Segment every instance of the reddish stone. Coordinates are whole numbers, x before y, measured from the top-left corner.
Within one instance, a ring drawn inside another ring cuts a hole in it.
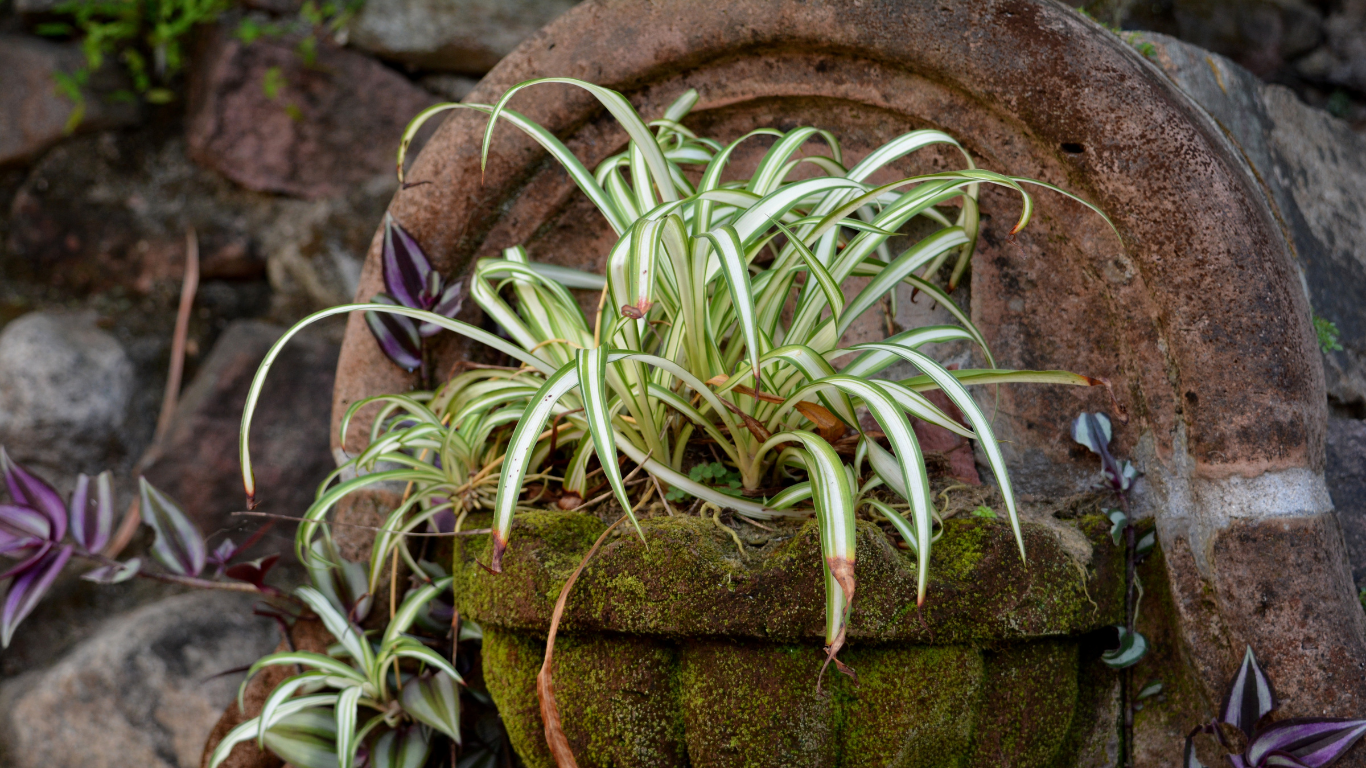
[[[85,65],[85,58],[78,44],[62,45],[27,36],[0,34],[0,72],[4,72],[4,85],[0,90],[0,151],[0,166],[30,160],[68,135],[67,126],[77,104],[57,92],[55,76],[59,73],[73,73]],[[93,89],[86,94],[84,116],[75,128],[83,132],[131,124],[139,118],[141,109],[135,104],[111,102],[95,94]],[[101,93],[125,86],[116,68],[106,67],[93,78]]]
[[[190,79],[188,138],[191,158],[248,188],[314,198],[340,194],[380,173],[392,172],[399,140],[409,120],[437,99],[367,56],[321,43],[312,66],[286,41],[263,39],[246,46],[221,27],[212,32],[196,56]],[[268,94],[268,77],[280,86]]]

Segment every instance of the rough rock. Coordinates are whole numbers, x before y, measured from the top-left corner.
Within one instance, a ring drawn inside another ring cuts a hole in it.
[[[1343,350],[1323,354],[1329,396],[1339,404],[1358,408],[1366,406],[1366,311],[1360,298],[1366,295],[1366,137],[1352,131],[1348,124],[1301,102],[1288,88],[1260,83],[1255,76],[1227,59],[1163,35],[1148,34],[1141,37],[1155,46],[1157,64],[1201,106],[1239,147],[1260,182],[1296,252],[1298,264],[1315,314],[1337,325]]]
[[[231,279],[239,289],[264,276],[265,264],[256,235],[281,212],[272,197],[242,190],[221,177],[190,162],[177,124],[131,133],[106,132],[69,141],[49,152],[30,172],[10,203],[10,231],[0,272],[8,280],[32,282],[75,298],[119,288],[141,295],[166,287],[170,296],[178,296],[184,266],[186,230],[192,226],[198,234],[202,282]]]
[[[92,313],[32,312],[8,324],[0,335],[0,441],[16,460],[32,464],[51,478],[74,476],[77,471],[97,472],[126,453],[120,434],[125,421],[134,384],[134,371],[128,355],[115,337],[95,326]]]
[[[3,764],[16,768],[191,768],[198,765],[203,743],[226,706],[233,700],[241,673],[217,676],[248,664],[273,649],[279,633],[270,621],[251,615],[251,598],[221,593],[200,593],[172,597],[108,622],[53,667],[9,681],[0,692]]]
[[[228,327],[179,401],[172,427],[162,442],[151,449],[152,460],[144,472],[151,482],[176,499],[205,533],[229,529],[256,529],[261,520],[231,516],[244,505],[237,446],[246,394],[264,356],[284,329],[261,321],[237,321]],[[304,332],[290,341],[275,362],[260,398],[253,425],[251,446],[261,512],[298,517],[309,507],[317,485],[334,466],[329,451],[330,398],[339,346],[325,334]],[[288,551],[288,542],[274,549]]]
[[[420,68],[479,74],[487,71],[525,39],[575,4],[573,0],[369,0],[349,27],[349,43],[388,59]]]
[[[349,302],[355,297],[362,265],[377,223],[382,220],[385,208],[397,188],[397,180],[391,172],[350,187],[345,195],[318,200],[280,200],[274,221],[260,232],[260,247],[266,258],[268,278],[276,294],[276,305],[291,304],[286,314],[301,315],[322,308]]]
[[[190,72],[188,141],[192,158],[247,188],[313,198],[339,194],[380,174],[393,173],[395,152],[407,122],[436,98],[366,55],[321,44],[310,67],[288,41],[263,39],[246,46],[224,26],[209,32]],[[268,78],[279,87],[266,87]]]
[[[0,90],[0,166],[30,160],[66,136],[68,125],[78,105],[56,91],[55,74],[74,72],[84,64],[84,55],[76,44],[59,44],[20,35],[0,34],[0,72],[4,72],[5,84]],[[75,128],[84,132],[132,124],[140,118],[140,108],[134,104],[110,102],[95,95],[120,87],[121,77],[115,67],[106,67],[92,77],[92,87],[85,89],[84,112]]]
[[[1366,421],[1334,418],[1329,421],[1327,440],[1327,462],[1325,478],[1345,540],[1351,562],[1353,579],[1358,588],[1366,588]]]

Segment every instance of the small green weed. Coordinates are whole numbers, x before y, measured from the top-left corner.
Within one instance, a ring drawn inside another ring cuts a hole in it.
[[[1334,323],[1314,314],[1313,322],[1321,352],[1340,351],[1344,349],[1339,341],[1340,332]]]

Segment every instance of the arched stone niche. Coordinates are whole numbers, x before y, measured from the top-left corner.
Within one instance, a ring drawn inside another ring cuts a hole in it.
[[[1145,473],[1137,503],[1156,519],[1185,659],[1208,705],[1216,702],[1248,643],[1265,663],[1291,716],[1366,713],[1366,621],[1356,603],[1337,526],[1322,481],[1325,410],[1324,383],[1308,309],[1290,249],[1245,164],[1214,123],[1133,48],[1061,4],[1044,0],[771,1],[589,0],[527,41],[486,77],[467,101],[492,104],[509,86],[538,76],[570,76],[619,89],[648,120],[689,87],[701,96],[687,124],[728,140],[754,127],[812,125],[836,130],[853,157],[909,129],[934,126],[959,138],[983,168],[1050,181],[1097,203],[1114,221],[1120,237],[1082,206],[1040,190],[1034,223],[1014,239],[1006,237],[1019,203],[997,190],[986,192],[984,238],[971,270],[972,313],[1004,368],[1064,368],[1110,379],[1131,420],[1116,427],[1116,452],[1136,458]],[[554,162],[510,125],[499,128],[481,174],[482,114],[454,112],[418,156],[390,209],[448,275],[514,244],[527,244],[535,259],[599,268],[612,240],[610,230]],[[1074,449],[1066,428],[1078,411],[1109,409],[1098,391],[1022,386],[1003,389],[998,426],[1022,489],[1037,494],[1070,492],[1093,476],[1095,464]],[[512,107],[553,130],[589,167],[625,146],[626,136],[588,94],[568,86],[542,85],[517,95]],[[414,381],[385,360],[357,315],[347,327],[334,402],[335,416],[360,397],[411,387]],[[362,275],[359,300],[382,290],[377,236]],[[908,173],[931,169],[932,154],[896,169]],[[756,143],[736,165],[752,164],[763,146]],[[462,353],[455,344],[442,352],[448,364]]]

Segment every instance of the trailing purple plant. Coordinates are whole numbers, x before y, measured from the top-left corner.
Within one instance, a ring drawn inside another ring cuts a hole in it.
[[[372,302],[428,311],[452,319],[462,307],[461,285],[459,281],[447,284],[443,276],[433,268],[415,239],[390,216],[386,215],[382,254],[382,268],[386,291],[374,295]],[[393,362],[409,371],[421,368],[424,360],[423,340],[442,330],[437,325],[390,313],[368,311],[365,316],[368,326],[382,350]]]
[[[1225,758],[1233,768],[1324,768],[1345,754],[1366,732],[1366,720],[1339,718],[1297,718],[1268,722],[1268,717],[1278,706],[1271,681],[1257,663],[1253,649],[1249,646],[1237,674],[1231,683],[1217,719],[1197,727],[1186,738],[1182,768],[1206,768],[1195,754],[1195,738],[1202,734],[1213,735],[1225,753]]]
[[[1113,435],[1111,421],[1104,413],[1082,413],[1072,424],[1072,438],[1101,458],[1101,486],[1114,494],[1120,508],[1104,510],[1111,522],[1111,536],[1115,546],[1123,546],[1126,554],[1124,624],[1115,626],[1119,646],[1103,653],[1101,659],[1108,666],[1121,671],[1121,696],[1124,703],[1124,726],[1125,766],[1133,766],[1133,722],[1135,701],[1143,696],[1142,691],[1135,696],[1132,668],[1148,654],[1149,642],[1136,628],[1142,586],[1137,576],[1136,566],[1153,548],[1156,542],[1154,530],[1139,536],[1130,512],[1128,495],[1139,473],[1130,461],[1117,459],[1108,448]]]
[[[278,556],[233,565],[232,560],[250,546],[238,547],[227,539],[209,555],[203,537],[176,503],[141,478],[138,513],[156,535],[150,552],[162,570],[154,570],[137,557],[118,562],[109,551],[114,531],[114,504],[111,473],[106,471],[93,478],[81,473],[71,497],[66,503],[52,486],[16,462],[0,446],[0,461],[11,503],[0,503],[0,555],[17,561],[0,574],[0,580],[10,579],[0,607],[0,648],[8,646],[19,624],[32,612],[73,557],[96,565],[81,578],[101,584],[119,583],[138,576],[195,587],[247,591],[275,597],[281,593],[263,581]],[[218,568],[212,579],[199,578],[210,562]]]

